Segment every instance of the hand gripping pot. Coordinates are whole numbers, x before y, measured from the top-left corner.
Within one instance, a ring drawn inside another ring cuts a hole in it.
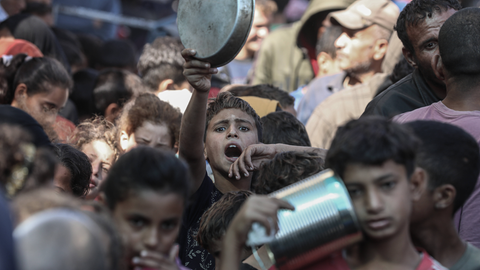
[[[179,0],[177,19],[177,24],[180,38],[185,48],[193,49],[197,51],[195,58],[210,63],[212,67],[217,67],[225,65],[234,59],[245,43],[250,31],[253,21],[255,5],[255,0]]]
[[[340,178],[334,174],[332,170],[326,170],[317,174],[270,194],[269,196],[285,200],[295,206],[295,211],[283,210],[278,211],[279,230],[274,239],[266,245],[271,259],[280,270],[299,269],[332,253],[362,240],[362,234],[347,190]]]

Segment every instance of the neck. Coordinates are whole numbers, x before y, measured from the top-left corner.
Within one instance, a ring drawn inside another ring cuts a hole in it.
[[[359,248],[348,251],[347,260],[353,269],[362,268],[365,266],[372,269],[381,269],[394,268],[394,266],[411,269],[415,269],[419,264],[421,259],[418,253],[415,249],[412,243],[409,235],[408,226],[404,226],[407,227],[402,231],[389,238],[380,240],[372,240],[367,238],[361,245]]]
[[[246,190],[250,190],[252,176],[250,173],[250,176],[245,178],[245,177],[239,180],[233,179],[235,178],[230,178],[217,171],[213,171],[213,172],[215,183],[216,188],[223,194],[224,194],[231,191]]]
[[[251,59],[253,58],[253,54],[252,56],[245,47],[246,46],[244,46],[239,53],[235,58],[237,60],[242,60]]]
[[[441,214],[426,220],[425,222],[411,225],[411,235],[415,245],[424,249],[433,257],[443,265],[448,268],[454,265],[463,255],[466,249],[466,243],[459,238],[452,220],[451,216],[441,217]]]
[[[447,90],[447,95],[443,102],[447,107],[453,110],[460,111],[476,111],[480,110],[480,85],[475,83],[471,83],[453,79],[446,79]]]
[[[376,70],[369,70],[369,71],[361,73],[349,73],[347,77],[349,80],[347,86],[353,86],[357,84],[362,84],[366,82],[374,76],[377,72]]]

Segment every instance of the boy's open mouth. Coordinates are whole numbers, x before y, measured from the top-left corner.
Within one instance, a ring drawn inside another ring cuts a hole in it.
[[[235,144],[228,144],[225,149],[225,155],[229,161],[233,162],[242,154],[242,150],[241,147]]]

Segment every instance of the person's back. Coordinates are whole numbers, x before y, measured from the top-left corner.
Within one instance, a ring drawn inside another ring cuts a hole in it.
[[[428,191],[423,193],[421,199],[414,203],[410,224],[412,238],[416,246],[423,248],[432,256],[445,266],[452,270],[472,270],[480,268],[480,250],[472,245],[461,240],[454,225],[451,221],[454,214],[466,201],[474,189],[480,170],[480,163],[479,147],[475,139],[462,129],[449,124],[432,121],[415,121],[405,125],[412,128],[415,134],[422,142],[418,150],[418,156],[416,160],[416,166],[424,170],[424,175]]]
[[[435,55],[433,63],[435,74],[446,82],[447,94],[444,100],[422,108],[396,116],[393,120],[402,123],[418,120],[434,120],[448,123],[459,126],[467,131],[480,143],[480,129],[478,123],[480,119],[480,109],[478,95],[480,79],[480,53],[475,44],[480,42],[480,11],[476,8],[468,8],[460,11],[451,16],[443,25],[439,34],[439,54]],[[461,238],[480,248],[480,235],[477,225],[480,219],[477,213],[480,206],[480,182],[477,182],[474,192],[461,209],[456,214],[455,222]]]

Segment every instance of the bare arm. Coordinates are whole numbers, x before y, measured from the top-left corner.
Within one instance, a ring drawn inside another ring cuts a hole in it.
[[[195,193],[202,183],[206,172],[206,166],[204,154],[204,143],[203,139],[205,130],[206,114],[206,110],[208,95],[211,85],[211,75],[217,73],[217,69],[211,69],[209,63],[204,62],[191,58],[197,53],[190,49],[184,49],[182,55],[186,61],[184,65],[184,74],[188,81],[194,88],[192,96],[184,114],[182,120],[180,132],[179,151],[179,155],[187,162],[189,166],[193,184],[191,195]]]
[[[234,177],[239,180],[242,177],[247,177],[251,171],[257,170],[267,161],[272,159],[278,153],[290,151],[311,153],[317,155],[323,159],[326,157],[327,150],[313,147],[297,146],[282,144],[254,144],[246,148],[238,159],[230,166],[229,173],[229,177]]]

